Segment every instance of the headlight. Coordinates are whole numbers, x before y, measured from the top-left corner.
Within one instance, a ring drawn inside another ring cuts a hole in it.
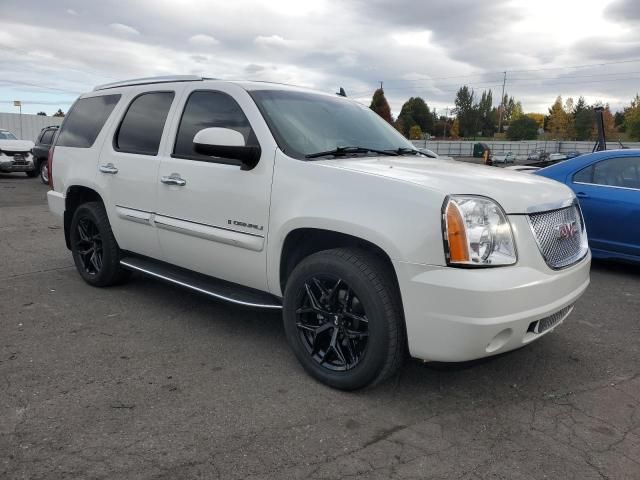
[[[451,195],[446,198],[443,207],[443,233],[447,263],[454,266],[498,266],[515,264],[517,259],[515,244],[510,224],[502,208],[494,201],[486,197],[466,195]]]

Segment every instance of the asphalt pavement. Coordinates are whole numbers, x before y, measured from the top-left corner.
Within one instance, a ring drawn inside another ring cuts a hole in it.
[[[640,267],[601,263],[593,264],[591,285],[565,323],[539,341],[517,351],[483,361],[461,365],[426,364],[409,360],[396,378],[378,387],[353,393],[332,390],[307,377],[287,347],[279,314],[235,307],[138,275],[125,285],[101,290],[86,285],[74,270],[59,221],[47,211],[46,188],[39,180],[16,174],[0,176],[0,479],[327,479],[350,478],[383,479],[640,479]]]

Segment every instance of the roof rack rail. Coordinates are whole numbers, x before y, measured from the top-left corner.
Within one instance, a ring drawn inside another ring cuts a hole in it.
[[[127,86],[141,85],[163,83],[180,82],[197,81],[201,81],[205,79],[205,77],[192,75],[175,75],[171,76],[164,76],[148,77],[115,82],[97,86],[92,91],[96,91]]]

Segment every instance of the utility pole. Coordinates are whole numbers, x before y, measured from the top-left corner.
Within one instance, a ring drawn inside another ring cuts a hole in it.
[[[20,100],[16,100],[15,102],[14,100],[14,106],[18,106],[19,108],[19,112],[20,130],[20,139],[23,139],[22,119],[21,106],[21,102]]]
[[[448,119],[448,109],[449,111],[448,105],[445,110],[445,117],[443,129],[443,138],[446,138],[446,130]]]
[[[499,118],[498,133],[501,133],[502,123],[502,117],[504,109],[504,99],[506,80],[506,71],[504,71],[503,74],[503,81],[502,88],[501,101],[499,114]]]

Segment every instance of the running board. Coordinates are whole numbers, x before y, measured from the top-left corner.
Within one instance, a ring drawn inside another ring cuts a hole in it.
[[[128,256],[121,259],[120,263],[122,267],[202,293],[221,300],[248,307],[272,309],[282,309],[280,298],[265,292],[194,272],[163,262],[143,257],[133,256]]]

